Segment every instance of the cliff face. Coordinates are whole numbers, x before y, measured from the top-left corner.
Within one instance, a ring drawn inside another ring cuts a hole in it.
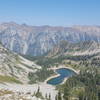
[[[0,25],[0,40],[6,48],[10,48],[9,49],[18,53],[31,55],[34,56],[41,55],[47,52],[53,48],[56,45],[63,40],[67,40],[67,41],[76,43],[77,42],[84,41],[93,40],[97,42],[100,42],[100,27],[96,26],[82,26],[64,27],[60,27],[42,26],[32,26],[24,25],[26,24],[20,25],[12,22],[10,23],[4,23]]]

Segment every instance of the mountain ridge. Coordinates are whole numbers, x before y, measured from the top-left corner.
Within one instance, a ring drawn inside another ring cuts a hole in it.
[[[58,56],[64,55],[62,56],[69,55],[75,55],[73,56],[78,55],[91,55],[100,53],[100,43],[93,41],[88,41],[76,43],[71,43],[67,41],[61,41],[60,44],[54,46],[54,47],[47,55],[48,57],[53,56],[59,55]]]
[[[13,22],[9,23],[6,23],[0,24],[0,40],[5,47],[13,51],[18,53],[30,55],[35,56],[39,56],[44,54],[51,50],[53,47],[54,46],[60,43],[60,41],[64,41],[62,40],[68,41],[74,43],[75,43],[83,41],[93,41],[100,42],[100,27],[98,26],[80,26],[64,27],[58,26],[60,27],[46,26],[31,26],[24,24],[20,25]]]

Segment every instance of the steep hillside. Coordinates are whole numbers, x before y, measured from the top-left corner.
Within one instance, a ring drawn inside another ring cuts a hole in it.
[[[68,55],[87,55],[100,54],[100,43],[93,41],[88,41],[76,43],[71,43],[66,41],[62,41],[57,45],[55,45],[53,49],[48,53],[48,57],[51,56],[56,56],[65,55],[63,56]]]
[[[76,42],[84,41],[93,40],[97,42],[100,42],[100,27],[96,26],[81,26],[65,27],[61,27],[43,26],[29,26],[24,24],[20,25],[13,22],[9,22],[11,23],[6,23],[0,24],[0,39],[5,47],[10,49],[10,50],[14,51],[18,53],[30,55],[34,56],[41,55],[45,54],[47,52],[53,48],[53,46],[54,46],[60,43],[60,41],[65,40],[66,40],[69,42],[77,43]]]
[[[93,41],[88,41],[76,43],[70,43],[66,41],[62,41],[61,43],[60,41],[60,44],[54,46],[54,48],[48,53],[44,56],[35,58],[32,59],[35,60],[37,63],[38,64],[42,66],[52,67],[53,66],[58,66],[63,64],[65,65],[66,63],[68,67],[69,64],[70,66],[75,68],[78,69],[79,69],[79,66],[81,69],[84,64],[88,64],[90,66],[96,66],[100,67],[100,43]],[[82,66],[80,65],[81,63],[82,65]]]
[[[0,44],[0,83],[4,82],[8,82],[6,83],[10,82],[13,83],[11,82],[18,83],[28,83],[29,79],[28,78],[28,73],[31,72],[35,72],[39,69],[41,68],[41,67],[37,65],[33,62],[27,60],[15,53],[13,53],[10,51],[6,49]]]

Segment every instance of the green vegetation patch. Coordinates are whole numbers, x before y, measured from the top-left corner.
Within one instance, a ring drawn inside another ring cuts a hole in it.
[[[46,81],[45,80],[52,75],[54,75],[54,71],[52,70],[48,70],[47,68],[43,68],[34,73],[32,72],[31,71],[28,75],[28,77],[30,81],[29,83],[32,84],[33,83]]]
[[[13,77],[8,76],[4,76],[0,75],[0,83],[6,82],[11,83],[16,83],[21,84],[23,83]]]

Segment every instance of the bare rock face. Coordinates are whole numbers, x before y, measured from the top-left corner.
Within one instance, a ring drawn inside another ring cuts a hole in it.
[[[50,50],[56,45],[60,43],[59,42],[63,40],[67,40],[67,41],[76,43],[77,42],[84,41],[93,40],[97,42],[100,42],[100,27],[96,26],[82,26],[64,27],[60,27],[42,26],[29,26],[24,24],[20,25],[13,22],[9,22],[11,23],[4,23],[0,25],[0,40],[6,48],[10,48],[9,49],[18,53],[30,55],[35,56],[42,55],[49,51]]]

